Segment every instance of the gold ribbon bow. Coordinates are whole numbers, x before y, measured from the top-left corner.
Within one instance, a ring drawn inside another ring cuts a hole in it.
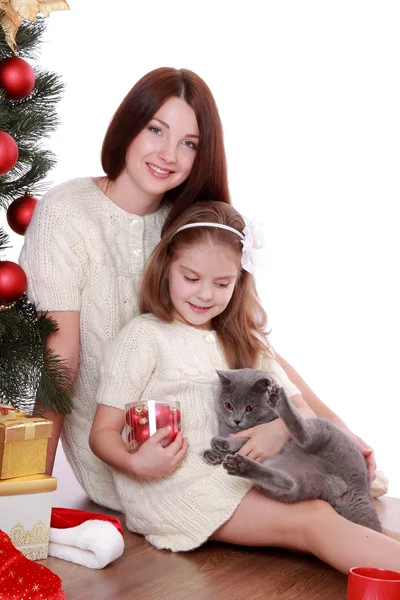
[[[15,426],[19,428],[19,426],[24,427],[24,440],[31,440],[35,438],[35,427],[38,420],[27,417],[28,413],[24,411],[18,412],[10,412],[9,414],[3,415],[0,414],[0,424],[7,422],[6,428],[7,430],[10,425],[11,427]]]
[[[0,11],[3,11],[3,15],[0,18],[0,25],[4,28],[6,42],[15,53],[16,49],[16,34],[19,27],[23,20],[28,20],[32,22],[37,18],[38,12],[47,17],[52,11],[69,10],[69,6],[65,0],[0,0]]]

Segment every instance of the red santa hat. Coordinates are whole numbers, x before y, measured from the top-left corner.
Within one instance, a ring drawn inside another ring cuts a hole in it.
[[[124,550],[123,532],[120,520],[115,517],[86,511],[66,508],[52,508],[49,543],[49,555],[55,557],[82,565],[91,568],[100,569],[121,556]]]

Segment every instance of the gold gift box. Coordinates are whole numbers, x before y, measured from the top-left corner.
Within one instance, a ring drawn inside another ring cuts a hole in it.
[[[45,469],[48,440],[52,433],[52,422],[39,417],[31,417],[26,413],[0,407],[0,479],[5,479],[24,476],[44,473]]]
[[[48,550],[52,501],[52,492],[57,488],[57,478],[39,474],[25,477],[13,478],[0,481],[0,529],[7,533],[15,547],[32,560],[42,560],[47,558]]]

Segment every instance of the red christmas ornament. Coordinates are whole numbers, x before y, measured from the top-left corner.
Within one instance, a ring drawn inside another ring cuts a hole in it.
[[[6,98],[12,100],[18,100],[26,97],[31,93],[35,85],[35,74],[31,66],[24,60],[18,57],[11,57],[4,60],[0,63],[0,87],[4,89],[6,93]]]
[[[137,428],[135,428],[135,432],[134,437],[138,443],[140,445],[146,441],[150,436],[149,425],[148,423],[144,424],[138,424]]]
[[[169,419],[167,425],[171,426],[171,431],[167,438],[170,442],[174,441],[178,432],[180,431],[180,426],[179,428],[180,420],[180,414],[179,417],[179,422],[178,419],[177,411],[176,413],[173,413],[169,415]]]
[[[155,406],[156,424],[156,428],[158,429],[164,427],[168,424],[169,411],[169,407],[167,405],[163,404],[159,404]]]
[[[14,232],[21,235],[24,235],[32,217],[34,209],[38,200],[32,196],[28,190],[24,196],[16,199],[11,203],[7,211],[7,220],[9,225]]]
[[[139,411],[138,408],[140,407],[136,407],[129,409],[126,413],[126,422],[128,426],[132,428],[136,427],[139,422],[140,418],[147,417],[147,410],[142,404]]]
[[[0,303],[5,303],[17,300],[25,292],[27,285],[27,279],[24,270],[16,263],[9,261],[0,261]]]
[[[13,137],[4,131],[0,131],[0,175],[5,174],[14,167],[18,159],[18,147]]]
[[[179,410],[174,408],[169,410],[174,416],[175,414],[176,422],[179,426],[180,425],[181,419],[181,414]]]

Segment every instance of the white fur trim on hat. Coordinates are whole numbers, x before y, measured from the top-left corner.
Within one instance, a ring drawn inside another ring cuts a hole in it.
[[[89,520],[77,526],[64,529],[50,528],[50,532],[49,555],[55,557],[82,565],[90,568],[101,569],[111,562],[121,556],[124,550],[124,542],[123,537],[116,527],[112,523],[101,520]]]

